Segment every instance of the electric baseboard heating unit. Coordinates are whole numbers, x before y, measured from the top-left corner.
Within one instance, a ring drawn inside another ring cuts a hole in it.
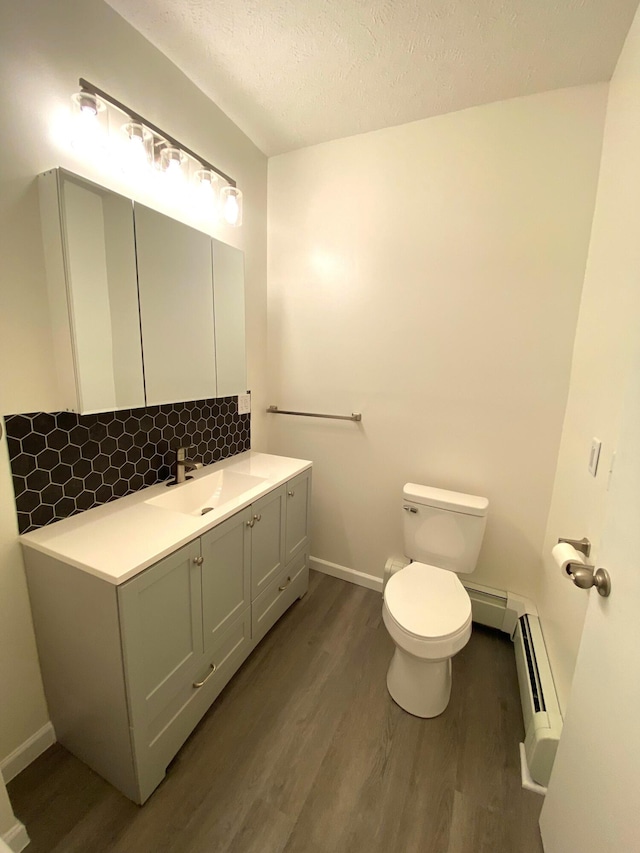
[[[547,788],[562,728],[562,719],[538,617],[530,614],[523,614],[518,620],[514,635],[515,653],[525,729],[524,751],[530,776],[536,784]]]

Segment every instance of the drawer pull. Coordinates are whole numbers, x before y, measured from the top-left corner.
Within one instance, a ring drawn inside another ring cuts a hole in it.
[[[197,681],[193,682],[193,688],[197,689],[202,687],[206,682],[213,674],[216,670],[216,665],[212,663],[210,666],[210,671],[205,678],[201,681]]]
[[[260,522],[261,520],[261,514],[253,515],[254,521]]]
[[[201,555],[197,557],[193,558],[193,563],[196,565],[201,566],[203,563],[204,559]]]
[[[252,528],[253,527],[255,523],[255,519],[253,517],[252,519],[246,522],[246,526],[250,528]]]
[[[278,587],[279,591],[283,591],[288,587],[292,580],[291,576],[288,576],[285,584],[281,586]]]
[[[295,495],[295,491],[291,490],[287,492],[287,493],[289,497],[293,497]]]

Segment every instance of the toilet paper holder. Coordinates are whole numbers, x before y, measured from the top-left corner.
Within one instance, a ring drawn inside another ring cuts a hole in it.
[[[576,550],[581,552],[587,557],[590,555],[591,547],[590,541],[586,536],[579,540],[561,537],[558,539],[558,543],[566,543],[572,545]]]
[[[578,588],[585,589],[589,589],[595,586],[599,594],[604,597],[609,597],[611,590],[611,581],[609,573],[603,568],[596,568],[592,565],[588,565],[576,562],[568,565],[570,572],[569,577]],[[580,540],[574,540],[566,538],[560,538],[557,542],[570,544],[578,551],[588,557],[590,553],[591,545],[590,541],[585,537]]]

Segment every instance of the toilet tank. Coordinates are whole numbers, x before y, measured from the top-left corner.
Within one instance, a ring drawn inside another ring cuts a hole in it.
[[[489,503],[488,498],[444,490],[407,482],[403,489],[403,518],[405,555],[411,559],[461,574],[471,573],[475,569],[484,534]]]

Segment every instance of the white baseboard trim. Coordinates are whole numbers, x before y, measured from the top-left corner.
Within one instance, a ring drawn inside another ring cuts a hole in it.
[[[25,827],[20,821],[16,821],[13,827],[8,831],[2,835],[2,839],[14,853],[20,853],[26,848],[30,841],[30,840]]]
[[[0,769],[6,783],[10,781],[15,777],[48,748],[57,741],[52,723],[48,722],[28,739],[0,762]]]
[[[320,572],[376,591],[382,594],[383,582],[381,578],[311,556],[310,559],[310,567]]]

